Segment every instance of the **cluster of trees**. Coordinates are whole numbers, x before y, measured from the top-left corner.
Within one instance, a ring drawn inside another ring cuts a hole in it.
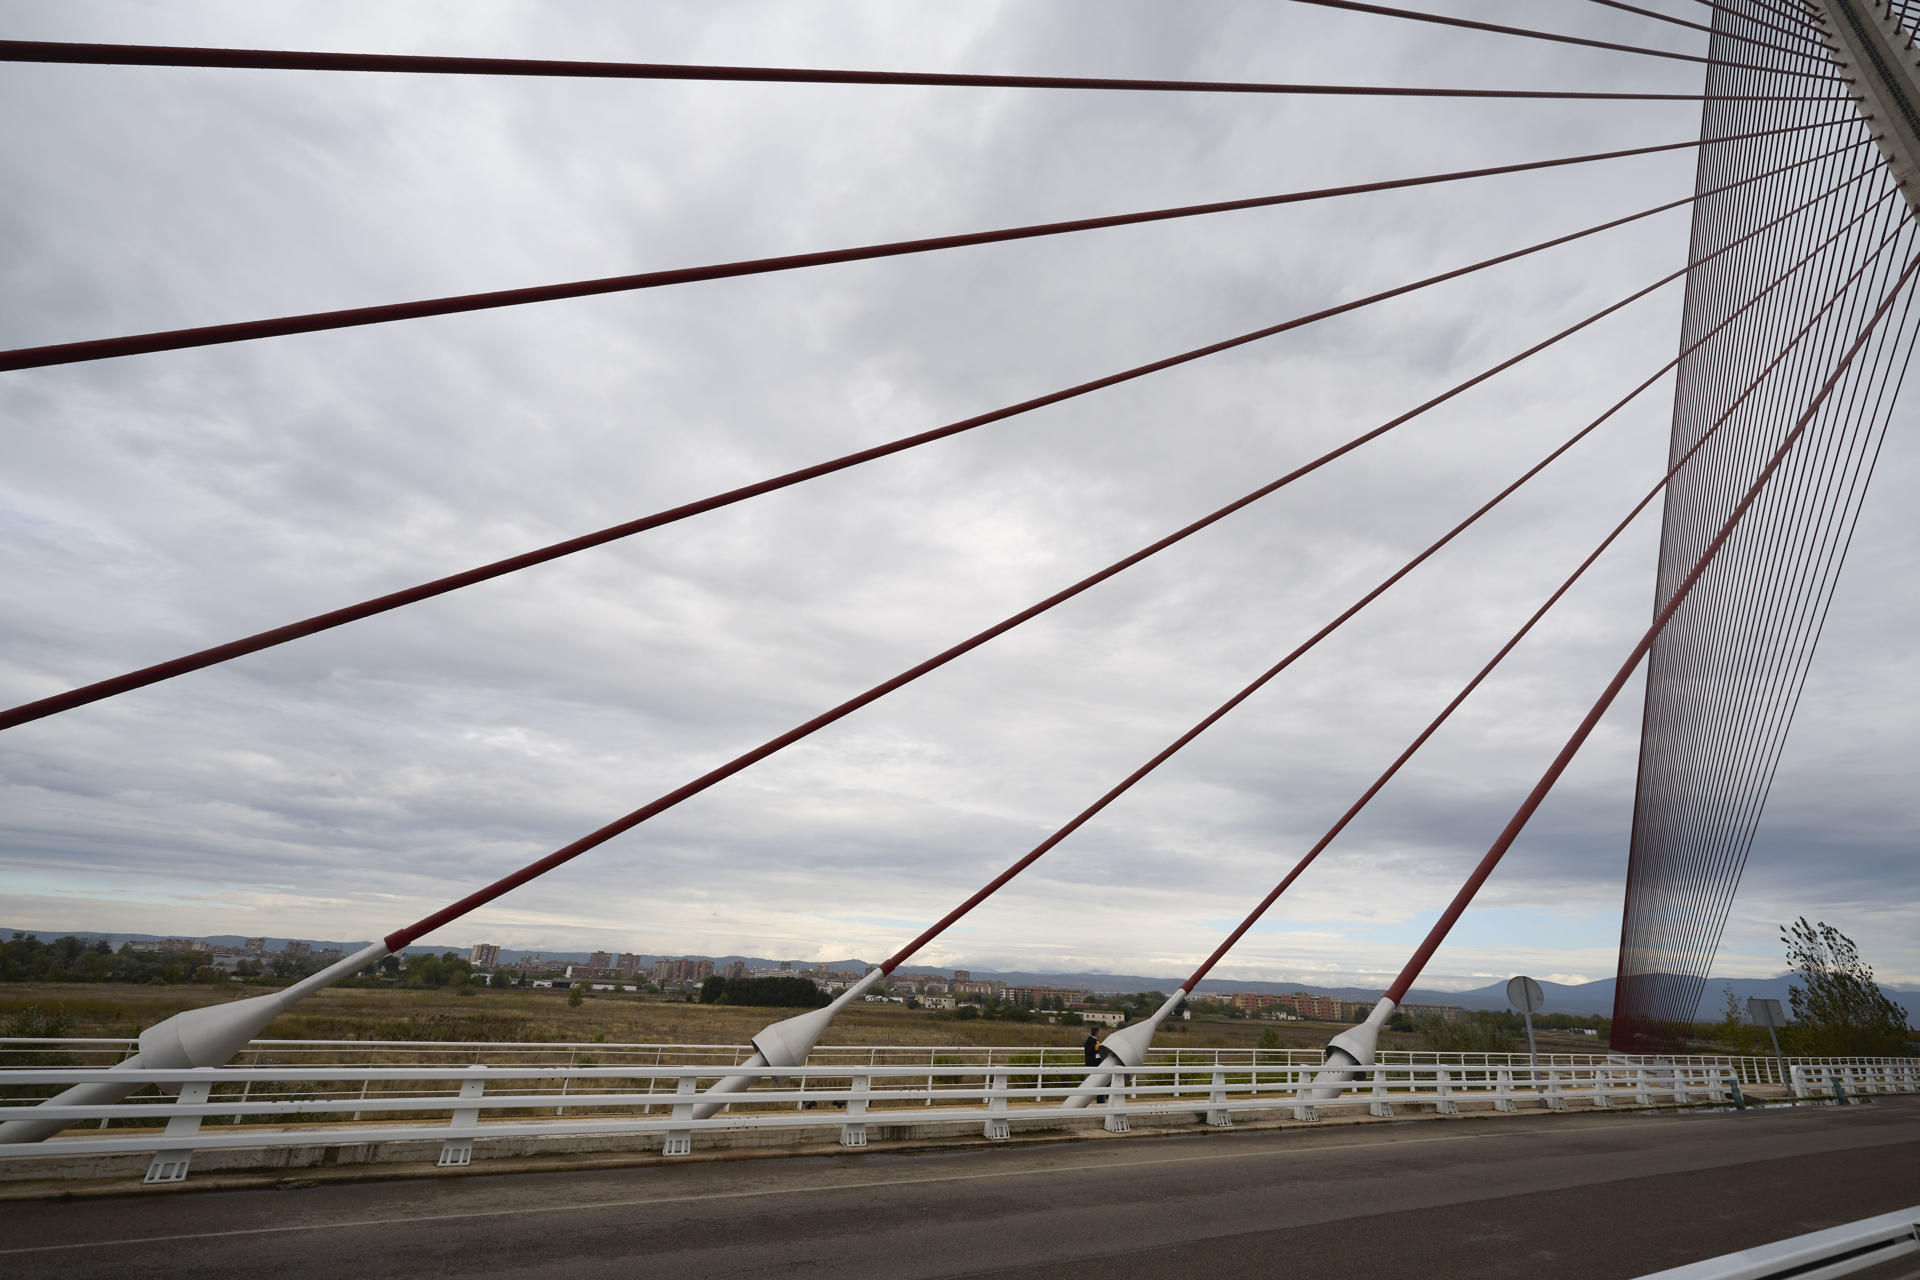
[[[48,941],[17,931],[0,944],[0,982],[108,982],[147,983],[220,982],[235,977],[298,978],[324,965],[324,960],[282,953],[242,960],[233,970],[214,964],[204,952],[135,950],[130,942],[115,949],[105,940],[88,941],[69,935]]]
[[[810,979],[794,976],[731,978],[715,976],[705,980],[700,987],[699,997],[700,1003],[745,1006],[815,1008],[829,1004],[829,997]]]
[[[1798,1056],[1906,1056],[1914,1053],[1916,1041],[1907,1010],[1880,991],[1870,966],[1861,959],[1854,943],[1833,926],[1800,918],[1779,930],[1795,980],[1788,987],[1790,1025],[1777,1030],[1782,1052]],[[1749,1022],[1743,1005],[1730,986],[1723,988],[1725,1001],[1722,1021],[1706,1029],[1711,1038],[1738,1053],[1757,1054],[1771,1050],[1768,1030]]]
[[[87,941],[71,935],[49,940],[17,931],[0,944],[0,982],[51,982],[208,983],[253,979],[274,982],[297,980],[331,963],[330,957],[278,952],[240,959],[232,968],[214,964],[206,952],[136,950],[129,942],[116,949],[104,940]],[[476,974],[465,957],[451,951],[436,955],[426,953],[387,958],[346,984],[383,982],[413,987],[485,987],[485,975]]]
[[[380,964],[404,986],[433,988],[474,986],[483,987],[488,985],[486,975],[476,973],[470,962],[456,952],[449,951],[441,954],[421,953],[407,955],[402,962],[395,957],[388,957]]]
[[[1410,1019],[1408,1028],[1420,1036],[1422,1047],[1435,1052],[1475,1052],[1494,1053],[1513,1052],[1520,1046],[1523,1024],[1518,1024],[1518,1015],[1511,1020],[1501,1012],[1470,1011],[1462,1016],[1450,1019],[1438,1014],[1424,1014]],[[1392,1021],[1399,1021],[1405,1016],[1396,1014]]]

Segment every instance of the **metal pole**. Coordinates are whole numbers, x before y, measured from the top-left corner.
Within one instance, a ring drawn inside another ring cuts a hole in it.
[[[1788,1078],[1787,1067],[1779,1045],[1776,1028],[1769,1022],[1768,1029],[1780,1075],[1781,1082],[1785,1083]]]
[[[1538,1058],[1533,1025],[1531,1011],[1524,1011],[1525,1026],[1529,1050],[1530,1067],[1537,1075],[1538,1063]]]

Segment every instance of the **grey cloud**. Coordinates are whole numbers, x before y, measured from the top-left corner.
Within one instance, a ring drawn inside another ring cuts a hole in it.
[[[7,919],[33,926],[234,932],[305,917],[304,932],[371,937],[568,840],[1676,268],[1686,247],[1681,211],[1409,298],[38,726],[0,740]],[[13,702],[1222,337],[1687,193],[1694,162],[1680,154],[1035,243],[21,374],[0,381],[0,693]],[[0,157],[14,194],[0,213],[0,341],[22,344],[1211,199],[1691,137],[1688,105],[1540,106],[680,85],[614,85],[16,67],[0,90]],[[549,947],[594,937],[650,950],[727,950],[778,935],[799,955],[881,954],[1040,838],[1672,354],[1680,297],[1672,288],[440,935]],[[1669,399],[1665,383],[1006,891],[939,958],[1133,970],[1190,959],[1361,789],[1660,472]],[[624,5],[290,6],[5,5],[22,37],[1242,78],[1691,88],[1691,68],[1263,4],[895,7]],[[1243,956],[1245,976],[1393,970],[1428,911],[1483,849],[1646,622],[1656,520],[1645,519],[1315,870]],[[1754,907],[1848,921],[1887,974],[1920,976],[1911,918],[1883,904],[1913,900],[1910,703],[1916,462],[1900,415],[1750,871]],[[1506,909],[1617,911],[1639,704],[1632,690],[1486,892]],[[1628,14],[1564,5],[1561,29],[1682,47]],[[1764,968],[1764,917],[1739,917],[1728,954]],[[1433,981],[1499,962],[1476,938]],[[1537,5],[1445,6],[1538,23]],[[1611,925],[1568,936],[1586,964]]]

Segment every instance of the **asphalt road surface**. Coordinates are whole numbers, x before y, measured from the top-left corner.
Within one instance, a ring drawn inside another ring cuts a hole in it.
[[[624,1169],[322,1185],[290,1190],[211,1191],[0,1205],[0,1277],[188,1277],[342,1278],[827,1277],[1067,1276],[1122,1280],[1168,1277],[1627,1277],[1920,1203],[1920,1098],[1888,1098],[1858,1107],[1671,1114],[1529,1116],[1261,1132],[1215,1132],[917,1154],[750,1160]]]

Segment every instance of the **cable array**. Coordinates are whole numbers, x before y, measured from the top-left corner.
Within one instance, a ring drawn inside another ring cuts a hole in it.
[[[1699,0],[1711,21],[1696,22],[1622,0],[1591,3],[1710,38],[1705,55],[1471,20],[1353,0],[1296,0],[1299,4],[1515,38],[1706,66],[1704,91],[1698,94],[1492,88],[1419,88],[536,60],[0,41],[0,61],[302,72],[1335,96],[1688,101],[1703,103],[1698,140],[1325,189],[0,352],[0,370],[24,369],[995,243],[1526,172],[1690,148],[1698,157],[1693,195],[952,423],[0,712],[0,730],[87,704],[1527,257],[1673,209],[1693,207],[1691,242],[1682,267],[1136,551],[875,685],[481,889],[393,932],[382,945],[394,951],[613,838],[1291,484],[1650,294],[1683,279],[1687,284],[1678,354],[958,906],[881,966],[890,971],[1011,880],[1671,372],[1676,377],[1666,474],[1295,865],[1184,984],[1190,990],[1396,774],[1657,496],[1666,494],[1653,624],[1387,993],[1396,1001],[1418,974],[1643,658],[1650,660],[1615,1023],[1615,1047],[1639,1047],[1665,1024],[1690,1018],[1737,888],[1918,329],[1908,288],[1920,262],[1913,216],[1891,185],[1815,23],[1784,0]],[[1888,12],[1913,33],[1920,0],[1887,0]]]
[[[1268,894],[1243,919],[1181,986],[1190,993],[1381,791],[1511,653],[1694,457],[1699,444],[1683,454],[1504,644],[1300,858]],[[1751,297],[1722,326],[1769,297],[1777,288],[1829,249],[1842,233],[1867,215],[1864,211]],[[1612,417],[1667,374],[1693,349],[1688,348],[1646,379],[1581,432],[1582,437]],[[1835,302],[1855,281],[1850,277],[1832,297]]]
[[[1697,148],[1703,140],[1685,141],[1490,167],[1048,223],[581,280],[485,292],[0,351],[0,371],[54,366],[625,292],[631,292],[864,261],[1272,207]]]
[[[1694,1017],[1747,860],[1915,338],[1910,296],[1872,336],[1823,401],[1801,444],[1651,645],[1614,1014],[1614,1048],[1645,1049]],[[1750,239],[1688,279],[1670,443],[1672,456],[1698,449],[1698,462],[1668,487],[1654,605],[1663,609],[1764,459],[1904,260],[1914,235],[1890,201],[1850,229],[1818,276],[1858,282],[1836,306],[1812,279],[1726,325],[1723,320],[1751,281],[1862,210],[1877,191],[1865,184],[1808,210],[1785,234]],[[1692,242],[1695,255],[1732,241],[1819,171],[1819,165],[1702,199],[1694,206]],[[1777,113],[1767,105],[1709,102],[1703,109],[1702,136],[1759,132],[1788,123],[1831,121],[1845,137],[1865,139],[1870,128],[1848,103],[1800,104]],[[1704,192],[1744,173],[1769,171],[1803,150],[1793,136],[1777,134],[1703,146],[1698,155],[1697,186]],[[1819,64],[1811,53],[1767,74],[1716,64],[1708,72],[1709,91],[1763,89]],[[1772,10],[1751,0],[1723,0],[1714,11],[1712,51],[1725,49]],[[1774,372],[1754,394],[1738,398],[1753,370],[1776,352]]]
[[[612,542],[1029,412],[1329,319],[1690,203],[1695,197],[1669,203],[1566,236],[1402,285],[914,434],[623,523],[337,609],[0,711],[0,731],[128,692]],[[1308,200],[1506,172],[1506,167],[1321,190],[1265,199],[1269,202]],[[1817,160],[1855,145],[1844,142],[1814,156]],[[1653,150],[1700,146],[1699,142],[1664,145]],[[1581,157],[1539,165],[1548,167],[1597,157]],[[1739,182],[1758,180],[1751,174]]]
[[[1904,47],[1910,50],[1915,48],[1916,36],[1920,36],[1920,0],[1889,0],[1885,7],[1896,24],[1908,34]]]

